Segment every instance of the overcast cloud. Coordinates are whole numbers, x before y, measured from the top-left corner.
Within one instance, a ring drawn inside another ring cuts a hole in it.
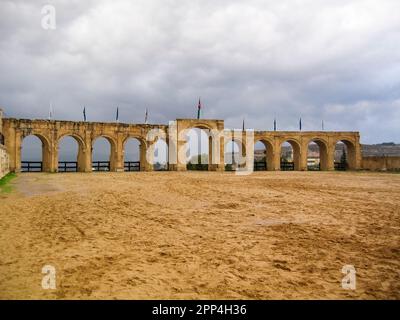
[[[57,119],[82,120],[82,107],[86,106],[89,121],[112,121],[115,117],[115,109],[119,105],[120,121],[143,123],[145,108],[149,108],[149,120],[153,123],[164,123],[177,118],[195,117],[198,96],[203,100],[203,117],[223,119],[227,128],[240,128],[244,117],[248,128],[272,130],[274,116],[278,122],[278,130],[296,130],[301,115],[304,130],[319,130],[323,118],[326,130],[360,130],[362,143],[400,142],[400,0],[350,0],[210,1],[138,0],[54,1],[8,1],[0,0],[0,105],[9,117],[34,118],[47,118],[49,101],[53,102]],[[41,25],[41,11],[44,4],[52,4],[56,9],[57,30],[44,30]]]

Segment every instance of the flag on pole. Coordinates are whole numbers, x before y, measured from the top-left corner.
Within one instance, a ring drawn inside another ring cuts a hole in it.
[[[274,120],[274,131],[278,130],[277,129],[276,117]]]
[[[243,131],[245,131],[245,121],[243,117],[242,130]]]
[[[199,97],[198,108],[197,119],[200,119],[201,111],[201,102]]]
[[[300,116],[299,125],[299,129],[301,132],[302,128],[302,120]]]
[[[86,123],[86,111],[84,106],[83,113],[84,120]]]
[[[232,167],[235,163],[234,154],[234,130],[232,130],[232,151],[231,149],[232,156],[231,154],[232,160]]]
[[[53,116],[53,107],[51,102],[50,100],[49,111],[49,115],[48,120],[52,120]]]
[[[119,109],[117,106],[116,113],[116,122],[120,121],[119,120]]]
[[[146,107],[145,116],[145,124],[148,124],[148,110]]]

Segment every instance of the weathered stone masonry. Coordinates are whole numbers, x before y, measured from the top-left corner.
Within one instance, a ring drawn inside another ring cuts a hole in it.
[[[21,171],[21,148],[23,139],[30,135],[36,135],[42,142],[42,151],[43,171],[52,172],[58,172],[58,143],[64,136],[72,136],[79,144],[78,160],[78,172],[92,172],[92,147],[95,140],[99,137],[105,137],[111,144],[110,171],[124,171],[124,147],[126,140],[132,137],[140,140],[140,171],[153,171],[153,165],[146,160],[146,151],[155,141],[148,141],[148,134],[151,130],[158,129],[163,130],[166,134],[165,140],[170,150],[175,149],[179,150],[185,143],[178,134],[184,129],[197,128],[229,132],[230,130],[224,128],[224,120],[194,119],[177,119],[172,126],[160,125],[63,121],[4,118],[2,132],[9,157],[11,171],[17,172]],[[307,170],[307,156],[308,144],[312,141],[318,144],[320,149],[321,170],[334,170],[334,153],[336,142],[341,141],[346,144],[348,151],[347,157],[349,169],[361,169],[361,158],[360,137],[358,132],[337,132],[317,131],[313,132],[275,131],[254,131],[254,144],[260,141],[266,146],[268,170],[280,170],[280,159],[282,143],[286,141],[292,145],[293,149],[295,170]],[[224,171],[224,147],[228,140],[222,136],[217,138],[210,137],[210,160],[213,156],[211,150],[218,150],[219,154],[218,163],[209,164],[209,171]],[[169,164],[169,170],[180,171],[186,170],[186,165],[179,162]],[[245,141],[238,141],[244,145]],[[170,133],[169,129],[175,131]]]
[[[3,112],[1,108],[0,111],[0,179],[9,173],[9,156],[6,149],[4,145],[4,136],[2,133],[2,122]]]

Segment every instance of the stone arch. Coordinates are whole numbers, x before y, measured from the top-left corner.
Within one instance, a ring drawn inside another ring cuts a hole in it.
[[[122,155],[124,163],[125,163],[126,147],[127,142],[131,139],[136,139],[139,143],[139,159],[140,165],[139,170],[142,171],[146,171],[148,165],[146,157],[147,149],[148,145],[145,139],[139,135],[128,134],[123,140],[122,145],[122,151],[123,155]]]
[[[145,140],[141,137],[137,135],[128,135],[123,139],[122,144],[122,158],[124,165],[124,171],[144,171],[146,168],[146,160],[147,144]],[[135,139],[138,143],[138,159],[128,158],[129,154],[128,146],[130,141],[135,141]],[[139,168],[136,163],[134,167],[131,167],[132,163],[139,161]]]
[[[123,142],[123,146],[125,146],[126,142],[130,139],[136,139],[141,143],[146,144],[146,140],[142,137],[143,136],[130,134],[125,137],[124,136]]]
[[[308,150],[310,143],[314,142],[314,143],[318,145],[319,149],[319,167],[321,171],[325,171],[329,169],[329,156],[328,152],[329,148],[328,147],[328,143],[325,139],[318,137],[313,137],[307,141],[305,154],[306,160],[307,162],[308,154]],[[306,165],[306,166],[308,170],[308,166]]]
[[[108,140],[111,146],[111,147],[116,148],[117,142],[115,138],[109,135],[105,134],[98,134],[100,135],[93,136],[92,139],[92,145],[93,147],[93,143],[99,138],[104,138]]]
[[[52,168],[51,163],[52,158],[51,147],[50,139],[45,135],[41,133],[33,132],[35,131],[31,131],[29,132],[24,132],[21,134],[20,149],[20,154],[19,158],[23,161],[22,157],[22,153],[23,143],[24,139],[30,136],[34,136],[38,138],[41,142],[42,160],[41,158],[42,166],[42,170],[40,171],[47,172],[51,172]]]
[[[266,165],[266,170],[272,171],[273,169],[274,171],[274,146],[273,142],[268,139],[262,138],[255,140],[254,145],[255,145],[259,142],[261,142],[264,146],[266,153],[266,159],[265,157]]]
[[[239,138],[235,137],[231,137],[227,139],[224,139],[224,151],[225,155],[231,155],[226,158],[225,159],[225,163],[226,165],[230,164],[233,170],[238,167],[244,167],[246,164],[246,146],[245,141]],[[233,159],[235,163],[233,163],[231,153],[232,155],[232,148],[236,149],[234,148],[235,144],[237,147],[239,156]],[[230,149],[229,151],[228,145],[232,144]]]
[[[212,166],[213,146],[214,141],[211,132],[212,128],[209,125],[201,123],[197,123],[187,128],[188,132],[188,134],[190,130],[194,130],[198,129],[198,131],[200,135],[200,137],[198,137],[200,144],[198,144],[198,149],[202,154],[201,145],[202,145],[201,140],[201,136],[203,132],[207,137],[208,141],[207,154],[207,167],[202,161],[193,167],[197,169],[191,169],[194,170],[199,170],[199,168],[204,169],[211,170]],[[191,168],[190,167],[190,163],[191,159],[189,159],[189,161],[187,165],[187,169]],[[189,143],[190,139],[187,135],[186,138],[186,143]],[[197,156],[201,156],[201,154]]]
[[[158,138],[154,141],[155,151],[154,149],[153,160],[154,160],[153,165],[153,170],[158,171],[167,171],[169,166],[169,148],[168,141],[166,137],[162,138]]]
[[[209,125],[205,123],[199,122],[197,122],[197,123],[190,127],[189,128],[189,129],[194,128],[196,128],[206,130],[212,130],[212,127]]]
[[[64,133],[60,135],[59,134],[57,141],[58,141],[57,144],[64,138],[66,137],[70,137],[74,138],[77,142],[82,148],[84,151],[86,148],[87,147],[83,137],[78,134],[72,133]]]
[[[353,139],[346,137],[339,137],[341,138],[337,139],[334,145],[333,150],[335,150],[337,144],[341,142],[346,146],[347,152],[346,156],[347,158],[347,162],[346,169],[354,170],[357,168],[356,157],[356,145],[353,140]]]
[[[284,143],[289,143],[292,148],[292,161],[288,162],[293,162],[294,170],[296,171],[301,170],[301,145],[299,141],[297,139],[293,138],[285,138],[280,141],[280,157],[282,154],[282,147]],[[281,161],[280,169],[282,170],[282,163]]]
[[[64,133],[59,136],[57,140],[57,151],[55,157],[56,164],[57,163],[59,163],[59,153],[60,143],[64,138],[69,137],[73,138],[77,143],[78,145],[78,153],[76,161],[77,163],[77,171],[79,172],[83,172],[87,171],[88,167],[87,169],[86,159],[85,155],[87,151],[87,147],[85,142],[83,138],[80,135],[72,133]]]
[[[208,131],[208,159],[207,168],[200,165],[201,169],[207,169],[210,171],[224,171],[224,124],[222,120],[198,119],[177,119],[173,124],[173,130],[169,133],[170,139],[169,144],[170,150],[170,170],[185,171],[189,168],[187,165],[189,158],[196,154],[196,152],[187,152],[189,146],[193,151],[193,143],[188,142],[189,140],[187,136],[188,130],[199,129]],[[204,148],[206,144],[205,138],[202,138],[203,143],[202,144]],[[176,131],[176,138],[174,136]]]
[[[93,148],[95,143],[97,139],[102,138],[104,138],[109,142],[110,146],[110,156],[109,160],[110,164],[109,169],[111,171],[116,171],[117,157],[117,144],[116,140],[112,136],[103,134],[100,134],[93,137],[92,136],[91,145],[91,150],[92,162],[93,160]]]

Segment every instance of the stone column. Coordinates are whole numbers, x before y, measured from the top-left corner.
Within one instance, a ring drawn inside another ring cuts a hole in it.
[[[298,143],[294,142],[292,145],[293,156],[294,168],[295,171],[304,171],[304,165],[301,160],[302,158],[303,151],[302,149],[301,140],[300,143]]]
[[[355,170],[360,170],[362,167],[362,154],[360,142],[359,140],[360,140],[359,134],[357,132],[354,143],[355,145]]]
[[[168,149],[168,170],[171,171],[177,171],[177,122],[175,121],[171,121],[169,122],[168,131],[168,136],[166,140],[167,141]]]
[[[147,163],[146,157],[147,147],[144,141],[140,141],[139,149],[140,151],[140,171],[146,171],[147,167],[146,163]]]
[[[88,148],[81,145],[79,142],[78,147],[77,163],[78,169],[77,167],[78,172],[86,172],[86,153]]]
[[[92,172],[92,144],[91,131],[85,131],[84,135],[84,139],[86,147],[85,151],[80,155],[82,158],[84,164],[83,168],[84,172]]]
[[[52,128],[48,131],[50,131],[49,138],[50,139],[49,144],[50,142],[49,151],[49,172],[53,173],[58,172],[58,145],[57,134],[57,130]]]
[[[279,138],[278,137],[274,137],[274,147],[273,162],[273,166],[272,170],[279,171],[281,170],[280,166],[281,158],[281,142]]]
[[[176,165],[171,163],[171,150],[172,152],[174,151],[170,149],[175,147],[171,142],[169,134],[168,133],[166,140],[165,139],[167,146],[168,150],[167,157],[167,167],[168,171],[176,171]]]
[[[209,171],[225,171],[224,154],[224,132],[217,130],[210,130],[209,141],[209,152],[208,163]]]
[[[186,147],[185,149],[186,142],[185,131],[184,133],[185,128],[179,128],[178,126],[177,137],[177,161],[176,170],[179,171],[186,171],[187,169],[185,161],[186,161]]]
[[[117,136],[115,155],[115,171],[118,172],[124,172],[124,154],[123,137],[122,133],[118,133]]]
[[[21,168],[20,156],[21,150],[21,137],[20,132],[15,129],[15,125],[10,119],[4,124],[3,122],[3,133],[5,140],[5,145],[7,152],[9,156],[9,164],[11,172],[20,172]]]
[[[301,139],[300,144],[300,148],[299,152],[300,156],[300,163],[299,170],[302,171],[307,171],[308,169],[308,139]]]
[[[320,165],[320,171],[327,171],[329,166],[329,160],[328,149],[328,145],[323,142],[321,142],[317,145],[319,145]]]
[[[335,170],[334,163],[335,152],[336,142],[334,139],[330,138],[328,138],[327,150],[326,169],[328,171],[333,171]]]
[[[220,151],[220,160],[219,165],[217,169],[219,171],[225,171],[225,159],[224,161],[225,153],[224,136],[222,133],[219,139],[220,143],[219,153]]]
[[[154,154],[155,150],[154,150],[157,139],[153,140],[155,141],[147,141],[145,145],[146,146],[144,154],[144,171],[154,171]]]
[[[266,155],[267,168],[265,168],[269,171],[273,171],[275,170],[274,161],[275,153],[276,153],[274,145],[270,144],[269,142],[265,142],[264,145],[265,145]]]
[[[52,173],[58,172],[58,168],[59,154],[58,145],[54,146],[52,146],[54,147],[49,149],[53,150],[51,152],[51,157],[50,172],[54,172]]]

